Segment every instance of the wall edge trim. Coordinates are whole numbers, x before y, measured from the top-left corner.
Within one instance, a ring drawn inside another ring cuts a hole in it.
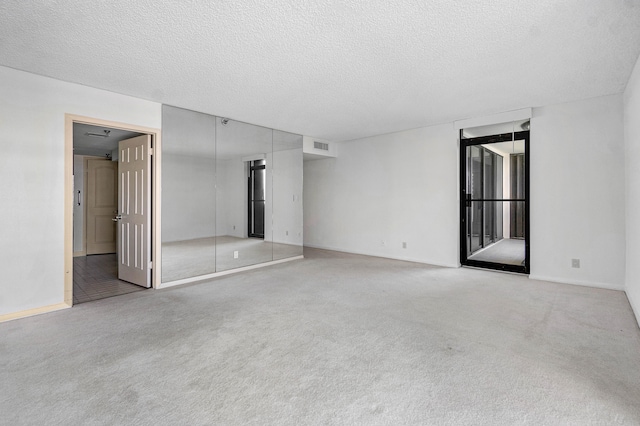
[[[557,277],[545,276],[533,274],[529,274],[529,279],[534,280],[551,282],[563,284],[576,285],[586,287],[597,288],[609,290],[624,291],[624,285],[617,285],[609,283],[604,283],[591,281],[566,279]]]
[[[49,305],[6,314],[0,315],[0,323],[33,316],[56,311],[64,309],[71,308],[71,305],[64,303],[58,303],[60,304]]]
[[[327,246],[312,244],[304,244],[304,247],[333,251],[344,253],[354,254],[373,257],[377,257],[382,258],[417,263],[434,266],[450,268],[459,268],[461,265],[453,263],[452,264],[448,264],[441,262],[435,262],[423,259],[419,259],[410,257],[394,256],[386,256],[379,254],[375,254],[362,251],[348,250],[340,248],[336,248],[331,246]]]
[[[158,284],[157,289],[161,289],[168,288],[185,284],[200,282],[224,276],[260,268],[279,264],[297,260],[304,259],[303,255],[296,256],[272,261],[271,261],[223,271],[173,281],[167,282],[162,282]]]

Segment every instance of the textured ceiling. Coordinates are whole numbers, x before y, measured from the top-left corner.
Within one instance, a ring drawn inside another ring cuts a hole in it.
[[[140,133],[133,132],[107,127],[75,123],[73,126],[73,144],[74,154],[81,155],[105,156],[107,154],[111,154],[114,149],[118,148],[118,142],[127,139],[140,135]],[[87,133],[103,134],[105,130],[109,131],[109,137],[99,137],[88,135]]]
[[[640,0],[435,1],[273,0],[155,2],[139,0],[90,1],[82,0],[5,0],[0,3],[0,64],[68,81],[283,130],[331,140],[345,140],[526,107],[533,107],[622,92],[640,51]]]

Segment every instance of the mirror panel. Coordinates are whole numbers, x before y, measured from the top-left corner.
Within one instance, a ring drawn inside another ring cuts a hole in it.
[[[162,283],[213,273],[216,269],[215,264],[216,207],[215,186],[216,169],[215,117],[210,115],[174,107],[163,105],[162,112]]]
[[[162,282],[166,283],[301,255],[303,222],[302,207],[303,159],[302,136],[179,108],[163,105],[162,192]]]
[[[303,255],[303,212],[302,203],[303,181],[303,139],[302,135],[273,130],[273,152],[272,156],[273,178],[273,259],[276,260]]]
[[[216,133],[217,202],[218,208],[216,223],[217,234],[216,245],[216,271],[222,271],[267,262],[273,260],[272,243],[272,165],[270,160],[272,153],[272,129],[223,118],[217,118]]]

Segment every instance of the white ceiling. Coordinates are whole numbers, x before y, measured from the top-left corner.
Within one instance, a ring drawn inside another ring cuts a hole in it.
[[[153,2],[140,0],[87,1],[83,0],[7,0],[0,3],[0,64],[18,69],[216,115],[329,140],[345,140],[516,109],[564,102],[622,92],[640,51],[640,0],[434,1],[412,0],[365,1],[347,0],[274,0]]]

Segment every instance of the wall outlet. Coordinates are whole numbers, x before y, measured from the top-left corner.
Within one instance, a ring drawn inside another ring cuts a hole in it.
[[[235,224],[234,226],[233,224],[233,230],[237,229],[236,228]]]
[[[381,241],[381,246],[385,246],[386,244],[384,240]]]
[[[287,237],[289,234],[287,229],[286,234]]]
[[[405,249],[407,248],[407,242],[402,242],[402,248]]]
[[[233,256],[234,254],[234,259],[238,259],[239,257],[239,251],[234,251]]]
[[[572,268],[580,268],[580,259],[573,259],[572,258],[571,263]]]

